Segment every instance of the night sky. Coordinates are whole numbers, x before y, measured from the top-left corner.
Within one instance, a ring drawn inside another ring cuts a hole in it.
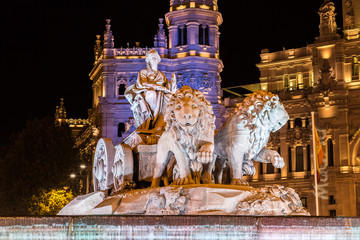
[[[27,120],[53,115],[61,97],[65,99],[68,118],[87,118],[87,109],[91,108],[91,82],[88,75],[93,65],[93,50],[96,34],[104,34],[105,19],[110,18],[115,41],[115,48],[126,47],[128,42],[131,47],[138,41],[142,47],[152,47],[154,36],[157,30],[158,18],[163,18],[169,9],[169,0],[101,0],[14,0],[2,5],[0,16],[1,32],[0,42],[1,56],[1,90],[0,99],[1,107],[0,144],[6,143],[10,134],[23,128]],[[278,0],[273,1],[267,0],[218,0],[219,9],[223,16],[224,21],[220,28],[220,56],[225,66],[222,75],[223,87],[234,86],[258,82],[259,74],[255,64],[259,62],[260,49],[267,48],[271,51],[277,51],[283,48],[301,47],[313,42],[318,33],[319,18],[317,12],[323,0],[304,0],[300,1]],[[336,7],[338,28],[342,26],[341,9],[341,0],[334,0]]]

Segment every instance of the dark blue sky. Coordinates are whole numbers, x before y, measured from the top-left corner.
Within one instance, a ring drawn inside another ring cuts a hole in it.
[[[28,119],[39,118],[53,114],[61,96],[65,99],[68,117],[77,118],[87,118],[87,111],[91,106],[91,82],[88,76],[93,64],[93,48],[96,34],[103,34],[106,18],[112,19],[112,28],[115,39],[115,47],[126,46],[128,42],[132,47],[138,40],[141,46],[153,47],[153,38],[157,30],[158,18],[163,17],[169,8],[169,0],[158,0],[154,1],[144,0],[33,0],[8,1],[2,8],[0,15],[1,33],[0,43],[1,49],[1,88],[0,101],[1,105],[0,144],[5,143],[11,133],[20,130]],[[219,9],[222,13],[224,22],[220,29],[220,55],[225,67],[222,74],[223,86],[233,86],[257,82],[259,75],[255,65],[258,61],[261,48],[268,48],[272,51],[280,50],[284,47],[289,48],[300,47],[313,42],[318,33],[319,18],[317,12],[323,0],[306,0],[298,1],[280,0],[272,1],[268,0],[248,1],[219,0]],[[341,0],[335,0],[338,26],[341,27]]]

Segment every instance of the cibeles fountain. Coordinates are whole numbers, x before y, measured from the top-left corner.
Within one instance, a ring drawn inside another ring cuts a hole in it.
[[[309,215],[308,211],[304,208],[298,195],[292,188],[276,185],[253,188],[243,179],[243,175],[255,175],[254,161],[271,164],[277,168],[283,168],[284,160],[277,152],[266,148],[270,133],[278,130],[288,121],[289,117],[278,97],[270,92],[258,91],[248,96],[235,110],[219,131],[215,131],[215,118],[211,104],[206,99],[203,93],[188,86],[177,89],[176,79],[174,73],[170,82],[157,67],[161,59],[156,50],[150,50],[146,56],[147,67],[139,72],[136,83],[128,87],[125,94],[131,105],[135,121],[136,130],[115,147],[111,139],[100,139],[95,150],[93,173],[94,192],[76,198],[61,210],[58,215],[221,215],[262,215],[266,216],[283,215]]]

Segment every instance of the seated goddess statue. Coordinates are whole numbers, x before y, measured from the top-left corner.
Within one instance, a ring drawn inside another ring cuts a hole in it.
[[[158,65],[161,59],[158,53],[152,49],[146,55],[146,69],[140,70],[136,83],[128,87],[125,93],[125,95],[131,105],[135,121],[135,127],[137,127],[137,132],[150,133],[156,131],[161,131],[165,125],[164,118],[166,104],[169,100],[172,93],[176,92],[176,81],[174,73],[170,82],[167,79],[164,73],[158,70]]]

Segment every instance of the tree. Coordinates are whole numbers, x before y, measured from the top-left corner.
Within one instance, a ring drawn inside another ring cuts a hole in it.
[[[30,214],[35,215],[55,215],[67,204],[73,199],[74,199],[74,196],[71,190],[68,191],[64,189],[53,189],[49,191],[42,190],[40,194],[36,195],[33,195],[29,204],[30,205],[29,212]]]
[[[8,145],[0,150],[0,184],[0,190],[1,194],[0,203],[0,215],[28,215],[29,203],[32,196],[38,194],[44,189],[52,189],[61,188],[67,185],[69,180],[69,174],[80,164],[78,150],[74,148],[74,141],[72,137],[70,128],[66,125],[56,126],[54,119],[50,117],[28,121],[25,128],[11,137]]]

